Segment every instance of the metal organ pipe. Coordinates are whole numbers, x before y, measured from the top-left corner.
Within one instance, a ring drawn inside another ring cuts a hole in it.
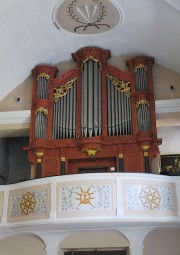
[[[150,131],[151,126],[150,125],[150,114],[149,107],[148,103],[144,102],[146,100],[142,100],[142,103],[141,101],[138,107],[138,130],[141,131]]]
[[[132,128],[131,101],[130,96],[125,95],[125,91],[120,91],[119,86],[118,88],[120,82],[118,81],[114,78],[108,75],[107,80],[107,90],[108,96],[107,94],[108,108],[108,134],[109,136],[122,135],[127,135],[132,133]]]
[[[43,110],[45,111],[43,112],[42,108],[40,108],[40,110],[37,110],[36,114],[35,123],[35,138],[46,138],[47,128],[47,118],[46,114],[48,113],[44,114],[46,113],[43,113],[47,110]]]
[[[40,73],[37,79],[37,98],[40,99],[48,99],[48,91],[49,81],[49,77],[48,75],[44,73]]]
[[[102,130],[102,122],[101,117],[102,119],[101,108],[101,72],[98,61],[90,60],[89,60],[84,63],[82,73],[82,101],[81,126],[82,136],[87,137],[91,137],[96,136],[101,134]]]
[[[62,139],[75,138],[76,136],[76,79],[72,79],[72,81],[71,81],[65,85],[59,88],[55,88],[57,98],[54,98],[53,115],[53,126],[52,135],[53,139]]]
[[[147,67],[145,65],[141,64],[135,67],[136,81],[136,89],[139,91],[148,91],[148,84],[147,71]]]

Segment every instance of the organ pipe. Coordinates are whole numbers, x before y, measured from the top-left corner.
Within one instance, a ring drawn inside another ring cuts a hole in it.
[[[132,133],[132,124],[131,103],[129,89],[129,83],[125,85],[121,85],[125,83],[124,82],[120,81],[109,75],[107,75],[107,87],[108,115],[108,134],[109,136],[122,135],[128,135]]]
[[[99,135],[101,135],[102,129],[101,102],[101,71],[99,63],[93,59],[89,59],[91,60],[85,61],[85,62],[82,69],[82,102],[81,123],[81,128],[82,136],[87,137],[91,137]]]
[[[148,91],[148,86],[147,71],[147,66],[143,64],[138,64],[140,65],[137,65],[134,69],[136,81],[136,90],[141,91]]]
[[[46,138],[47,130],[47,123],[48,109],[43,107],[39,107],[36,111],[35,116],[36,114],[35,123],[35,138]]]
[[[53,139],[62,139],[75,138],[76,136],[76,79],[72,79],[72,80],[63,86],[59,88],[55,88],[54,98],[53,113],[53,126],[52,135]]]
[[[139,100],[136,104],[137,109],[138,123],[138,130],[141,131],[150,131],[151,126],[150,123],[150,116],[149,105],[149,101],[145,99],[143,99]]]
[[[49,79],[49,75],[45,73],[40,73],[37,78],[37,98],[40,99],[48,99],[48,93]]]

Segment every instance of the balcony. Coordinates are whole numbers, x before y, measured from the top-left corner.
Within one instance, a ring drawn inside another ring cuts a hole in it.
[[[43,178],[5,186],[0,186],[0,228],[3,230],[14,228],[19,229],[29,227],[33,230],[50,229],[54,230],[89,229],[103,228],[110,229],[125,227],[136,227],[144,225],[149,226],[177,226],[180,222],[180,212],[178,208],[180,208],[180,177],[174,177],[148,174],[132,173],[106,173],[104,174],[84,174],[60,176]]]

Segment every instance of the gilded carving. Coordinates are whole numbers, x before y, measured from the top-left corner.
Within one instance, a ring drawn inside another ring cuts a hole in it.
[[[81,72],[83,70],[83,66],[87,61],[91,60],[99,64],[100,71],[102,69],[102,65],[100,61],[92,56],[93,55],[89,55],[86,59],[85,58],[81,65]]]
[[[35,154],[37,157],[37,163],[41,163],[41,158],[44,154],[44,153],[40,151],[36,151]]]
[[[119,154],[119,158],[124,158],[124,156],[121,152],[121,154]]]
[[[41,73],[37,76],[37,82],[40,78],[44,78],[48,80],[50,79],[50,77],[47,73],[43,72]]]
[[[138,109],[140,105],[147,105],[149,108],[150,103],[149,100],[143,99],[141,99],[137,101],[136,104],[136,108]]]
[[[84,204],[89,204],[93,206],[93,203],[92,205],[91,200],[92,200],[96,197],[91,197],[92,194],[94,194],[94,192],[90,192],[90,186],[87,191],[83,190],[80,186],[81,191],[80,193],[76,192],[75,192],[79,197],[75,199],[80,201],[79,205]]]
[[[126,81],[120,81],[116,79],[116,78],[112,76],[107,74],[107,76],[112,82],[115,87],[118,91],[123,93],[127,96],[129,97],[131,95],[130,88],[130,82]]]
[[[141,147],[144,152],[144,157],[147,157],[149,155],[148,150],[150,149],[150,145],[142,145]]]
[[[147,208],[151,210],[153,210],[160,207],[161,199],[161,197],[157,188],[151,186],[147,186],[147,187],[141,189],[141,191],[139,197],[142,205]]]
[[[81,151],[82,152],[86,152],[89,157],[91,158],[95,157],[96,153],[100,151],[103,151],[99,148],[86,148]]]
[[[26,192],[22,197],[20,204],[21,212],[22,215],[28,215],[32,213],[35,209],[36,203],[37,203],[35,195],[33,192]]]
[[[139,71],[137,70],[140,69],[144,69],[144,71],[147,71],[147,65],[141,64],[139,64],[135,66],[134,71],[135,72]]]
[[[54,102],[56,102],[61,98],[66,95],[67,95],[67,94],[72,87],[74,83],[75,80],[76,82],[77,78],[73,78],[75,79],[72,79],[64,85],[58,88],[54,88]]]
[[[47,118],[48,114],[48,108],[42,107],[38,107],[35,111],[35,115],[39,114],[38,113],[38,112],[42,112]]]

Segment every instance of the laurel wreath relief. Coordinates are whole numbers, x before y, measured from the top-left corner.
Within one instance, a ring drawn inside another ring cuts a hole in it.
[[[74,30],[75,33],[77,30],[78,29],[83,29],[83,31],[84,31],[90,27],[94,27],[98,29],[100,29],[101,26],[105,26],[109,28],[111,27],[109,25],[105,23],[101,23],[107,15],[106,8],[101,1],[97,0],[92,0],[96,5],[93,6],[93,12],[89,16],[88,7],[85,3],[84,8],[86,15],[83,15],[80,8],[77,6],[75,5],[79,2],[76,0],[72,0],[72,1],[68,6],[68,17],[69,15],[71,19],[80,24],[80,25],[75,27]],[[83,19],[79,19],[81,18],[77,16],[76,11],[83,17]],[[98,12],[95,19],[93,19],[96,12],[97,10]],[[85,21],[82,20],[87,20]]]

